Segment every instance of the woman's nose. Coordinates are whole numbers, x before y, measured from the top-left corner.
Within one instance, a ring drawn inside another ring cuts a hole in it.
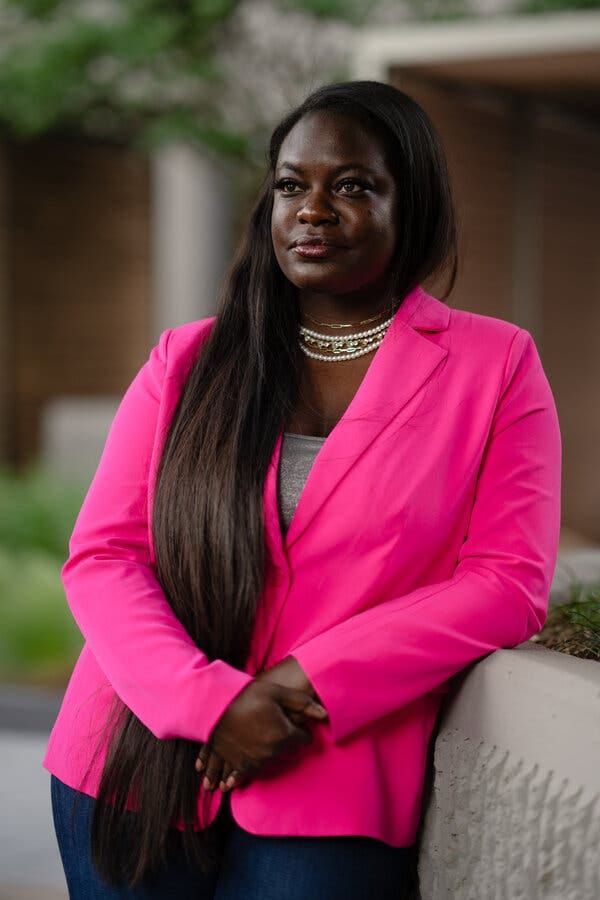
[[[328,201],[318,192],[313,192],[307,196],[297,213],[298,221],[311,225],[315,225],[332,222],[336,222],[338,218],[336,211]]]

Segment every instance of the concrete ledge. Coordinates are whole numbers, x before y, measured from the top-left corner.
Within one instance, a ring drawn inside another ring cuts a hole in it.
[[[600,888],[600,664],[576,659],[529,642],[511,650],[499,650],[469,669],[445,704],[434,749],[432,789],[424,815],[419,866],[422,900],[451,897],[455,900],[501,900],[599,900]]]

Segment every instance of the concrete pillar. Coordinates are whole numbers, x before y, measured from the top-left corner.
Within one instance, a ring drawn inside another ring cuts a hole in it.
[[[214,160],[185,145],[172,144],[164,147],[155,155],[152,164],[153,292],[153,337],[156,341],[164,329],[215,314],[217,288],[229,261],[231,238],[231,212],[230,191],[225,170]]]

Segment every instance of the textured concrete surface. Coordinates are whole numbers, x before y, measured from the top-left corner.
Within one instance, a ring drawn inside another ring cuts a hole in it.
[[[466,675],[443,713],[435,746],[433,785],[424,821],[419,865],[422,900],[599,900],[600,891],[600,667],[596,662],[582,661],[528,643],[512,650],[498,651],[476,665]]]

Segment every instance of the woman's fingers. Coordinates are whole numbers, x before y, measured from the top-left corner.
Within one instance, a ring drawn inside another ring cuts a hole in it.
[[[204,744],[198,754],[195,765],[196,771],[200,772],[204,771],[210,754],[210,748],[208,744]]]
[[[203,785],[206,790],[212,790],[217,787],[224,792],[230,790],[240,784],[242,780],[242,773],[234,769],[231,764],[224,761],[213,750],[212,752],[206,743],[201,749],[195,763],[195,767],[198,772],[205,772],[204,776]]]
[[[225,762],[224,763],[221,775],[221,780],[219,784],[219,788],[223,791],[226,790],[226,783],[233,770],[233,768],[229,763]]]
[[[238,786],[242,779],[241,773],[234,769],[229,764],[225,763],[223,770],[221,780],[219,787],[224,792],[228,791]]]
[[[327,718],[327,711],[305,691],[266,681],[255,680],[230,705],[215,729],[209,746],[203,744],[195,764],[197,772],[204,772],[203,786],[206,791],[211,791],[217,788],[226,791],[236,787],[255,771],[278,756],[287,757],[298,745],[309,744],[313,735],[306,725],[306,717],[321,719]],[[233,720],[228,733],[225,728],[225,739],[220,735],[229,719]],[[233,717],[233,712],[241,707],[241,714]],[[219,748],[218,752],[212,748],[217,741]],[[265,741],[265,733],[272,735]]]
[[[211,751],[204,769],[205,774],[204,776],[203,785],[206,790],[213,790],[217,788],[221,779],[221,775],[224,763],[220,756],[213,751]]]
[[[195,763],[196,772],[204,773],[203,786],[206,790],[212,790],[217,787],[222,778],[222,772],[224,763],[220,756],[216,753],[205,743],[199,753]]]
[[[244,775],[237,770],[233,770],[224,781],[224,790],[227,791],[239,786],[242,781],[243,781]]]

